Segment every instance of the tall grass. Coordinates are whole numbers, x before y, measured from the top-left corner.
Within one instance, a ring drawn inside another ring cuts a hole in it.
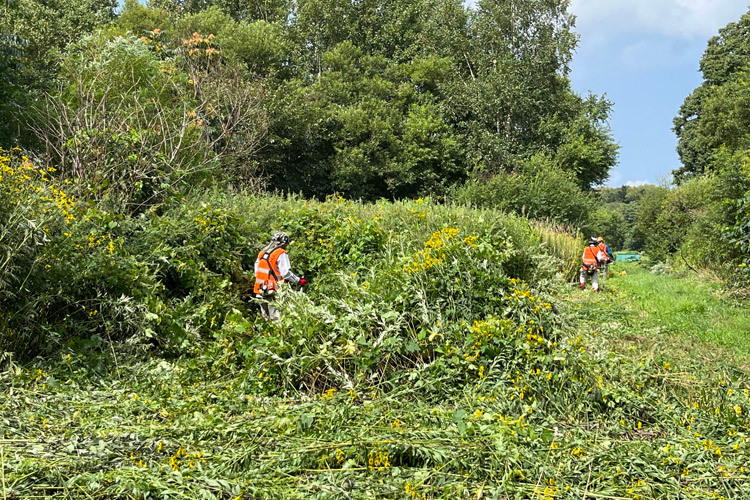
[[[545,251],[556,257],[559,261],[558,266],[558,270],[563,276],[566,281],[573,281],[577,278],[577,274],[584,245],[579,229],[567,224],[547,219],[533,221],[532,223],[539,236],[540,241]]]

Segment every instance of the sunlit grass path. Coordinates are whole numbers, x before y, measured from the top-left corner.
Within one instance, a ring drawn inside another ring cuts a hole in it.
[[[733,359],[740,365],[747,365],[750,361],[750,309],[740,301],[727,297],[718,284],[706,281],[693,274],[681,276],[653,274],[638,263],[614,264],[611,270],[615,274],[603,283],[601,294],[594,296],[590,290],[572,295],[570,300],[583,304],[594,304],[583,308],[582,316],[606,325],[615,325],[615,334],[624,340],[642,337],[652,342],[664,343],[667,351],[674,350],[701,357],[709,355],[718,360],[729,361]]]

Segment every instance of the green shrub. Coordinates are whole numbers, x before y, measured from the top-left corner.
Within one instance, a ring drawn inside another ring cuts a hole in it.
[[[164,234],[164,227],[151,227],[147,217],[135,219],[113,214],[73,200],[50,178],[47,171],[39,169],[16,150],[9,155],[0,154],[0,203],[4,223],[0,227],[0,243],[4,256],[0,269],[0,350],[14,351],[23,357],[53,352],[70,343],[94,340],[92,345],[101,347],[104,342],[127,342],[133,344],[155,344],[166,351],[185,350],[187,340],[197,341],[216,320],[209,312],[214,303],[223,303],[229,282],[226,275],[203,270],[205,266],[200,258],[183,264],[194,280],[181,289],[170,282],[161,267],[170,256],[159,254],[152,231]],[[199,232],[191,237],[209,246],[212,235]]]
[[[211,6],[199,12],[185,17],[177,23],[177,31],[181,37],[188,38],[194,33],[199,33],[205,36],[214,35],[220,48],[225,56],[242,62],[254,74],[266,74],[279,71],[283,68],[283,63],[290,49],[288,41],[280,25],[262,20],[251,22],[242,21],[237,22],[216,6]]]
[[[310,389],[349,387],[389,380],[411,370],[434,370],[447,375],[448,386],[477,377],[477,371],[494,363],[526,369],[531,361],[525,358],[527,335],[552,350],[555,317],[550,301],[536,291],[548,287],[554,278],[555,267],[540,249],[538,233],[525,221],[493,212],[441,206],[422,200],[404,203],[368,205],[333,199],[312,209],[306,203],[279,210],[294,238],[296,223],[304,221],[305,235],[289,247],[294,265],[314,273],[308,294],[288,290],[280,294],[275,305],[283,312],[280,323],[267,324],[238,310],[231,315],[219,337],[232,343],[266,390],[299,387]],[[471,329],[476,321],[501,334]],[[284,205],[289,202],[269,199],[259,201]],[[321,212],[330,217],[320,220]]]
[[[135,213],[164,202],[172,196],[209,183],[217,172],[224,174],[227,184],[247,185],[255,180],[252,157],[265,130],[265,120],[259,104],[263,94],[260,84],[252,80],[233,62],[223,60],[214,38],[195,34],[178,47],[173,46],[165,33],[157,30],[144,37],[120,36],[110,40],[104,32],[85,37],[67,50],[61,69],[63,85],[40,102],[32,114],[30,128],[51,153],[46,160],[58,168],[58,177],[73,181],[71,188],[77,195],[104,203],[110,209],[120,213]]]
[[[45,249],[56,235],[67,234],[67,229],[75,220],[73,201],[53,183],[49,176],[51,170],[37,168],[19,149],[7,151],[0,148],[0,256],[0,312],[0,340],[0,350],[13,346],[21,346],[29,340],[18,328],[40,334],[40,314],[36,307],[40,290],[36,289],[37,277],[48,272],[52,265],[45,256]]]
[[[555,166],[543,156],[536,155],[526,162],[521,172],[497,174],[488,180],[482,179],[471,181],[456,190],[452,198],[457,201],[481,207],[493,208],[501,211],[538,219],[546,219],[575,225],[579,225],[587,219],[594,206],[592,201],[578,186],[575,176]]]
[[[199,117],[188,115],[199,107],[186,72],[178,68],[175,59],[165,57],[150,48],[147,41],[130,36],[107,40],[102,33],[84,38],[70,48],[63,61],[61,72],[66,85],[49,96],[37,109],[33,129],[42,143],[46,144],[53,153],[48,161],[56,167],[60,177],[74,181],[76,194],[107,201],[119,211],[133,212],[162,200],[172,187],[187,180],[195,181],[210,152],[205,143]]]
[[[582,230],[587,237],[603,237],[606,242],[613,251],[619,249],[623,248],[628,230],[623,214],[617,211],[610,206],[601,206],[592,211]]]

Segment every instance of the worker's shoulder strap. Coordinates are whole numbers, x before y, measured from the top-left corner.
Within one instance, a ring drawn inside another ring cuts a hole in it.
[[[267,254],[268,255],[268,259],[272,259],[275,261],[273,262],[277,261],[280,256],[286,253],[286,251],[282,248],[278,248]]]

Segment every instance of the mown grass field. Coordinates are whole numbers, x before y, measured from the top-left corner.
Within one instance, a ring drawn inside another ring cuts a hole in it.
[[[669,277],[655,276],[635,265],[618,265],[600,294],[562,289],[555,298],[565,317],[558,350],[548,362],[526,372],[507,373],[501,366],[482,367],[483,374],[452,388],[441,387],[439,379],[424,379],[426,371],[412,370],[399,386],[372,384],[367,391],[331,387],[324,391],[293,391],[268,396],[257,389],[258,375],[235,361],[238,344],[227,342],[209,355],[164,359],[130,359],[111,351],[108,356],[80,353],[63,354],[56,361],[22,366],[5,362],[0,385],[2,389],[0,474],[2,498],[534,498],[745,498],[750,464],[746,343],[733,343],[731,325],[749,324],[750,316],[739,306],[726,315],[710,288]],[[680,301],[649,301],[647,292],[663,299],[671,291],[680,291]],[[687,310],[686,303],[702,304],[705,310]]]
[[[719,284],[690,272],[680,277],[643,272],[642,268],[630,266],[622,269],[633,270],[627,279],[616,279],[611,281],[622,294],[625,300],[612,302],[621,304],[629,325],[634,329],[654,327],[667,334],[673,334],[676,339],[707,342],[725,349],[725,354],[733,354],[750,360],[750,318],[746,304],[723,292]],[[701,349],[696,347],[696,354],[700,354]]]

